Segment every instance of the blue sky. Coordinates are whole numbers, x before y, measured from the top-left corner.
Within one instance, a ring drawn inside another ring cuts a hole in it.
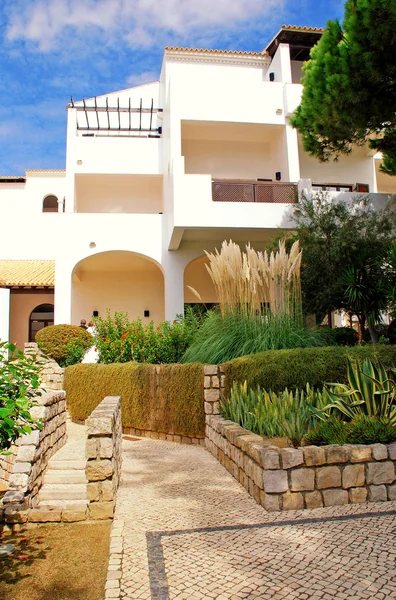
[[[323,27],[330,18],[342,18],[344,0],[0,0],[1,11],[0,30],[0,175],[23,175],[25,169],[56,169],[65,167],[66,107],[71,95],[76,99],[103,94],[158,79],[164,45],[261,51],[283,24]]]

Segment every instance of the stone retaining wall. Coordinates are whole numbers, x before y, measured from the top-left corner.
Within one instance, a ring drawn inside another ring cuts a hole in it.
[[[57,362],[51,358],[45,357],[39,348],[37,344],[33,342],[34,343],[25,343],[24,348],[24,352],[27,354],[33,354],[36,358],[36,359],[42,366],[40,373],[41,385],[47,390],[63,390],[64,373],[65,369],[59,366]]]
[[[66,403],[64,391],[52,391],[44,394],[36,399],[38,406],[33,407],[30,412],[35,419],[42,419],[42,429],[34,431],[30,434],[21,436],[17,442],[17,451],[12,472],[9,478],[9,488],[3,498],[4,515],[5,521],[10,523],[27,521],[23,514],[28,508],[36,506],[37,502],[37,496],[43,482],[43,475],[49,460],[66,442]],[[13,517],[22,510],[20,518]]]
[[[224,374],[220,366],[205,366],[205,381],[204,386],[206,430],[206,447],[235,478],[240,482],[254,499],[268,511],[291,510],[358,503],[396,500],[396,443],[388,445],[376,444],[366,446],[362,445],[326,446],[321,447],[309,446],[298,448],[280,448],[273,446],[270,442],[230,421],[224,419],[220,414],[221,393],[224,388]]]
[[[87,462],[86,466],[87,490],[90,518],[95,519],[113,518],[116,494],[120,477],[122,458],[121,448],[122,438],[121,413],[121,398],[117,396],[108,396],[99,404],[86,421],[87,435],[86,452]]]
[[[17,451],[17,447],[14,443],[9,450],[10,454],[6,455],[0,455],[0,485],[4,486],[8,488],[8,484],[10,476],[12,472],[14,463]]]
[[[217,415],[207,415],[206,423],[207,431],[206,447],[264,508],[269,511],[292,510],[358,503],[396,500],[396,443],[388,445],[378,444],[368,445],[335,445],[319,447],[311,446],[296,448],[276,448],[260,437]]]
[[[159,433],[160,432],[143,430],[130,427],[123,427],[122,430],[124,434],[129,435],[134,435],[140,437],[147,437],[153,439],[172,441],[178,443],[197,445],[205,446],[205,438],[185,436],[184,435]]]

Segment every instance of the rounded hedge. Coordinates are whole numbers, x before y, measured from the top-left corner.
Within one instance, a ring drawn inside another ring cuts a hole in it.
[[[70,351],[70,345],[74,344],[82,346],[86,349],[90,348],[93,344],[93,336],[87,331],[81,327],[66,324],[45,327],[37,332],[35,340],[42,351],[48,356],[59,362],[66,357]]]

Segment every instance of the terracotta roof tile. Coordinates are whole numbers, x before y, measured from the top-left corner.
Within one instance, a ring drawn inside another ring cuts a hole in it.
[[[25,286],[54,286],[55,276],[55,261],[51,260],[0,260],[0,287]]]
[[[326,30],[323,28],[310,27],[304,26],[286,25],[282,25],[281,29],[283,30],[300,31],[307,32],[322,33]]]
[[[245,51],[238,51],[226,50],[214,49],[198,48],[176,47],[167,46],[164,50],[168,51],[186,52],[197,53],[197,52],[204,53],[216,54],[225,55],[250,56],[262,56],[262,53]]]

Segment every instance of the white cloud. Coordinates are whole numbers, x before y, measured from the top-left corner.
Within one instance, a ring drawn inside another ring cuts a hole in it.
[[[132,74],[126,79],[126,83],[131,86],[137,86],[158,81],[159,77],[158,72],[152,71],[148,71],[138,74]]]
[[[6,4],[7,36],[9,40],[28,40],[33,42],[43,51],[58,47],[64,42],[66,37],[72,39],[74,35],[81,41],[88,33],[101,35],[111,44],[122,39],[132,46],[141,47],[162,43],[163,39],[170,34],[186,39],[197,36],[202,37],[232,29],[245,25],[253,26],[258,19],[279,17],[286,0],[111,0],[15,0]]]

